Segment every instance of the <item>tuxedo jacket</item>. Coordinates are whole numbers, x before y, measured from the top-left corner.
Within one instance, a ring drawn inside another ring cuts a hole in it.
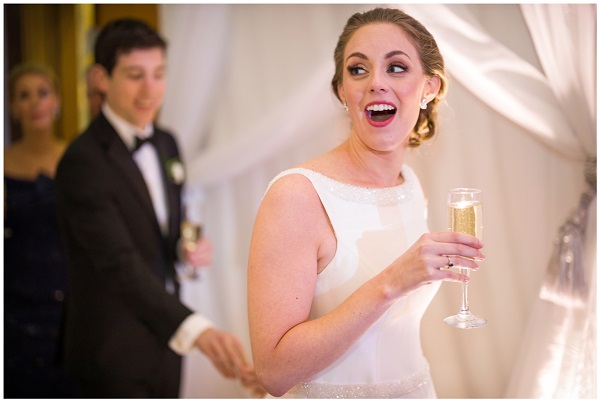
[[[68,294],[65,345],[65,364],[68,370],[83,378],[99,377],[139,380],[151,380],[160,367],[161,355],[168,351],[168,340],[191,311],[179,301],[174,266],[181,219],[181,183],[174,182],[168,174],[166,166],[170,161],[179,160],[179,151],[172,135],[155,127],[154,133],[164,181],[169,215],[167,237],[162,234],[142,175],[129,150],[102,113],[67,149],[57,168],[56,178],[59,219],[68,257],[69,290]],[[168,291],[167,283],[175,284],[175,290]]]

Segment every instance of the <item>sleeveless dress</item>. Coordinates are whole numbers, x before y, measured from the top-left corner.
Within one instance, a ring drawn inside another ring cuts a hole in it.
[[[410,167],[404,165],[402,169],[404,184],[389,188],[367,188],[350,185],[332,179],[312,170],[297,168],[284,171],[275,177],[271,184],[284,175],[300,174],[309,179],[318,194],[332,225],[337,241],[336,253],[331,262],[318,276],[310,316],[311,320],[327,314],[343,302],[359,287],[386,267],[402,254],[423,234],[427,232],[425,199],[418,179]],[[436,394],[429,371],[429,366],[422,352],[420,340],[420,320],[440,286],[438,282],[423,286],[395,303],[354,345],[335,362],[306,382],[296,385],[282,397],[289,398],[435,398]]]
[[[41,174],[35,180],[26,180],[4,176],[5,204],[4,241],[4,396],[8,398],[57,398],[78,396],[73,381],[61,370],[60,361],[64,302],[67,285],[66,256],[61,243],[57,217],[54,179]]]

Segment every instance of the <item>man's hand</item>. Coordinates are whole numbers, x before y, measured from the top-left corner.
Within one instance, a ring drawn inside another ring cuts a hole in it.
[[[217,370],[226,378],[239,378],[243,386],[251,392],[254,397],[263,397],[266,393],[258,381],[253,365],[249,361],[239,339],[233,334],[213,328],[209,328],[200,334],[196,340],[195,346],[209,358]]]
[[[196,347],[206,355],[212,362],[215,367],[221,374],[227,378],[236,378],[241,369],[248,365],[245,353],[238,338],[232,334],[213,328],[209,328],[198,336],[195,343]]]
[[[254,369],[254,367],[250,365],[246,370],[241,372],[241,381],[243,386],[250,394],[254,398],[263,398],[267,393],[259,381]]]
[[[189,244],[182,240],[182,250],[185,261],[192,266],[196,268],[207,267],[212,263],[213,250],[211,241],[205,236],[201,236],[197,242]]]

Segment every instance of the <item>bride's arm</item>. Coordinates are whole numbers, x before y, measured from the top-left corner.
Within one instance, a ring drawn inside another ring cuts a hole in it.
[[[287,176],[274,183],[267,193],[257,215],[251,244],[248,275],[249,318],[252,347],[257,375],[270,394],[280,396],[292,387],[331,364],[353,344],[385,310],[388,303],[375,287],[363,288],[330,314],[315,320],[308,321],[317,276],[321,245],[327,233],[331,232],[327,218],[316,192],[307,179],[301,176]]]
[[[443,240],[457,234],[444,234],[426,235],[400,258],[378,275],[364,284],[334,310],[318,319],[308,320],[319,266],[328,262],[324,250],[327,238],[331,231],[327,217],[314,189],[306,178],[297,175],[285,176],[273,184],[265,196],[256,218],[250,252],[248,274],[249,319],[252,348],[256,372],[265,389],[274,396],[282,395],[295,385],[305,380],[330,365],[358,340],[363,333],[384,313],[393,302],[407,292],[433,280],[466,278],[450,271],[441,271],[437,268],[446,264],[447,258],[438,254],[458,254],[474,257],[480,252],[474,248],[455,243],[439,243],[434,237],[445,236]],[[465,242],[465,236],[458,236],[460,241]],[[465,249],[459,253],[457,247]],[[473,237],[470,242],[478,241]]]

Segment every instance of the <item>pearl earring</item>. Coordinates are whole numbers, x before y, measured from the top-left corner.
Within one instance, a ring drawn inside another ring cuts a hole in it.
[[[420,104],[420,108],[424,110],[428,109],[427,108],[427,102],[425,97],[424,97],[421,102]]]
[[[349,110],[347,105],[344,101],[343,106],[345,111],[347,112]]]

